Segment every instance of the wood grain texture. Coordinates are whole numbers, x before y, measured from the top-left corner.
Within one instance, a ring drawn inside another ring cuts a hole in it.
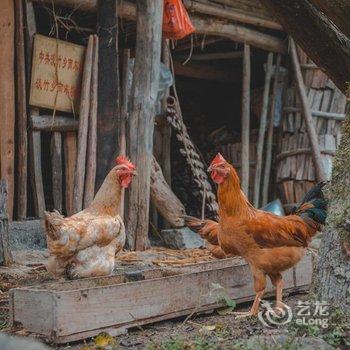
[[[0,149],[0,170],[1,178],[7,180],[8,192],[8,203],[7,208],[10,221],[13,217],[14,197],[14,168],[15,146],[14,134],[15,132],[15,86],[14,59],[15,49],[14,45],[15,33],[14,0],[4,0],[1,5],[0,18],[0,32],[2,53],[0,56],[0,70],[1,74],[0,87]]]
[[[78,212],[82,210],[83,206],[84,185],[85,181],[86,161],[89,116],[90,104],[90,95],[91,79],[92,65],[93,43],[93,36],[89,37],[84,64],[80,102],[79,123],[78,138],[77,153],[77,157],[74,180],[73,199],[73,212]]]
[[[250,100],[251,78],[251,68],[250,49],[249,45],[245,44],[244,47],[243,65],[243,69],[242,94],[242,106],[241,129],[241,133],[242,153],[241,160],[242,158],[241,175],[241,186],[244,193],[248,198],[249,182],[249,159],[250,125]]]
[[[18,144],[17,149],[18,153],[17,160],[17,218],[21,220],[25,219],[27,215],[27,160],[28,162],[27,153],[27,113],[26,104],[27,100],[26,93],[26,83],[25,60],[24,31],[24,17],[23,4],[22,0],[16,0],[15,3],[16,27],[16,32],[15,37],[16,41],[16,64],[17,92],[16,96],[17,114],[17,128],[18,136],[17,140]]]
[[[129,191],[128,206],[128,213],[126,221],[130,247],[133,249],[144,250],[149,244],[148,236],[149,216],[150,181],[153,146],[154,116],[158,85],[157,83],[158,79],[160,66],[161,46],[162,24],[163,4],[163,0],[146,0],[141,2],[137,2],[137,29],[135,61],[131,93],[129,123],[128,130],[130,143],[128,147],[130,156],[139,174],[133,181],[132,185]]]
[[[37,131],[56,132],[64,132],[77,131],[79,126],[79,121],[71,117],[61,116],[56,115],[53,119],[51,115],[31,115],[29,119],[29,123],[31,130]]]
[[[52,176],[52,192],[53,198],[54,208],[60,212],[62,212],[62,198],[63,180],[62,171],[63,167],[62,154],[62,138],[61,133],[57,132],[53,132],[51,136],[51,154]]]
[[[95,34],[94,39],[94,44],[92,62],[91,87],[90,106],[89,116],[88,135],[87,153],[86,166],[86,174],[84,196],[84,208],[88,207],[94,198],[95,192],[96,165],[97,133],[97,117],[98,83],[98,38]]]
[[[76,163],[77,151],[77,136],[75,132],[68,132],[64,134],[63,146],[64,150],[65,168],[65,188],[66,212],[68,217],[74,214],[73,209],[73,197],[74,179],[74,175]]]
[[[0,265],[8,266],[13,263],[12,253],[11,252],[10,245],[9,230],[8,219],[7,208],[8,192],[7,181],[2,179],[0,181]]]

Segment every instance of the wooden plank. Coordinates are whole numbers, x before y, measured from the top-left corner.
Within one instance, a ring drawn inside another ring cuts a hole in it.
[[[222,306],[219,300],[219,296],[222,291],[213,289],[213,283],[220,284],[230,296],[238,303],[252,300],[255,295],[253,287],[253,281],[248,264],[239,259],[234,258],[199,264],[167,271],[151,271],[144,275],[145,280],[123,283],[123,278],[117,276],[51,284],[34,287],[28,287],[12,290],[11,294],[13,323],[21,323],[27,330],[41,335],[51,341],[58,343],[76,340],[96,335],[102,331],[111,331],[117,334],[133,327],[179,316],[212,309]],[[285,272],[283,276],[285,291],[293,291],[307,286],[310,281],[312,268],[310,256],[306,256],[296,267]],[[269,281],[267,287],[267,296],[275,290]],[[38,304],[42,297],[43,305]],[[42,322],[47,317],[48,323]],[[198,293],[200,289],[200,299]]]
[[[118,129],[120,120],[119,105],[120,94],[119,87],[119,65],[118,42],[118,15],[119,7],[117,7],[117,1],[113,0],[98,1],[97,25],[99,40],[98,90],[97,148],[96,183],[96,191],[99,189],[114,162],[115,155],[119,152],[118,147]]]
[[[29,119],[30,128],[35,131],[58,132],[69,132],[78,130],[79,122],[75,119],[71,117],[62,116],[58,116],[52,117],[52,115],[31,115]]]
[[[18,145],[17,168],[17,218],[21,220],[25,219],[27,215],[27,164],[28,160],[27,157],[28,153],[27,148],[28,141],[27,140],[27,108],[26,104],[27,100],[26,93],[26,83],[25,60],[24,33],[24,21],[23,0],[16,0],[15,3],[16,25],[16,33],[15,37],[16,41],[16,64],[17,92],[16,96],[17,114],[17,128],[18,136],[17,141]]]
[[[86,161],[87,140],[88,134],[88,124],[90,104],[90,92],[91,80],[92,64],[93,42],[93,37],[92,34],[89,38],[84,65],[82,84],[82,90],[80,100],[79,126],[78,135],[77,158],[74,178],[73,201],[73,212],[78,212],[82,210],[83,204],[83,196],[85,179]]]
[[[45,209],[45,202],[43,184],[42,174],[41,157],[41,135],[39,131],[29,131],[28,135],[29,149],[30,178],[33,194],[33,198],[34,210],[36,217],[43,217]],[[34,115],[39,115],[39,111],[36,109],[32,109],[31,114]]]
[[[0,87],[0,139],[0,177],[7,180],[8,192],[8,213],[10,221],[13,217],[14,197],[14,179],[15,135],[15,89],[14,55],[15,29],[14,6],[13,0],[4,0],[1,5],[0,20],[0,32],[2,53],[0,56],[0,70],[1,74]]]
[[[77,137],[75,132],[68,132],[64,135],[63,144],[64,149],[65,169],[65,190],[66,210],[67,216],[71,216],[74,212],[73,211],[73,197],[74,179],[74,175],[76,163],[77,151]]]
[[[249,192],[249,153],[250,131],[250,99],[251,77],[251,69],[250,46],[246,44],[244,46],[243,68],[242,97],[242,105],[241,134],[242,154],[241,165],[241,186],[244,193],[248,198]]]
[[[137,29],[135,63],[133,73],[133,80],[131,92],[128,141],[129,139],[130,143],[128,147],[131,159],[135,165],[139,175],[133,180],[133,184],[129,191],[128,203],[127,228],[130,238],[131,248],[139,250],[144,250],[149,244],[148,236],[149,214],[150,183],[151,167],[153,152],[153,140],[155,103],[158,91],[158,79],[160,66],[161,46],[163,0],[146,0],[137,3],[138,14],[137,21]]]
[[[92,62],[91,85],[90,108],[89,114],[88,137],[87,153],[86,168],[86,174],[84,196],[84,208],[88,207],[91,203],[94,197],[95,193],[96,164],[97,134],[97,116],[98,82],[98,38],[95,34],[94,39],[94,44]]]
[[[312,151],[313,160],[317,176],[317,181],[322,181],[326,180],[325,172],[324,172],[320,150],[319,148],[317,135],[313,124],[312,117],[306,95],[305,88],[300,68],[295,45],[294,41],[291,39],[290,43],[293,66],[294,71],[297,84],[298,91],[302,106],[303,113],[303,117],[306,125]]]
[[[62,189],[63,185],[62,172],[63,167],[62,156],[62,137],[60,132],[54,132],[51,136],[51,153],[52,175],[52,192],[53,198],[54,208],[60,212],[62,212]]]
[[[7,205],[8,197],[8,193],[7,180],[0,179],[0,265],[8,266],[12,264],[13,260],[10,245],[9,231],[8,218]]]
[[[255,169],[254,190],[254,196],[253,205],[257,208],[259,207],[260,193],[261,178],[263,153],[265,136],[267,116],[269,97],[270,85],[272,74],[273,53],[269,53],[268,55],[265,74],[265,79],[263,95],[263,100],[261,113],[260,118],[259,131],[257,147],[256,165]]]
[[[337,120],[342,121],[345,119],[345,115],[344,113],[340,113],[328,112],[311,109],[310,111],[313,117],[321,117],[321,118]],[[297,112],[301,111],[301,108],[295,107],[287,107],[287,106],[283,108],[284,112],[288,112],[289,113],[293,112]]]

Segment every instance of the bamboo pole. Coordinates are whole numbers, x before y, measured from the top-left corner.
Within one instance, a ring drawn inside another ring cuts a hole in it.
[[[268,56],[266,66],[265,79],[263,95],[262,111],[261,112],[259,130],[257,149],[256,160],[255,176],[254,183],[254,198],[253,202],[255,207],[257,208],[259,207],[260,191],[261,178],[262,168],[262,162],[264,145],[266,126],[269,97],[270,86],[272,73],[273,53],[269,53]]]
[[[268,125],[268,129],[266,145],[266,159],[265,164],[263,184],[262,195],[262,206],[266,205],[268,200],[268,192],[270,180],[272,157],[273,134],[274,128],[274,119],[276,98],[278,86],[278,82],[280,66],[281,62],[281,56],[279,53],[277,56],[276,64],[274,72],[274,80],[271,99],[270,112]]]
[[[22,0],[16,0],[15,3],[16,25],[16,60],[17,90],[16,100],[17,110],[18,153],[17,170],[18,168],[17,185],[18,190],[17,207],[17,218],[21,220],[25,219],[27,215],[27,144],[27,133],[26,88],[25,56],[24,39],[24,25],[23,4]]]
[[[86,159],[88,128],[88,124],[90,104],[90,96],[91,78],[92,64],[93,42],[93,36],[90,35],[86,51],[83,74],[80,104],[79,123],[78,138],[77,159],[75,169],[73,196],[73,212],[78,212],[82,210],[83,202],[83,197],[85,177]]]
[[[242,189],[246,196],[248,196],[249,186],[249,155],[250,121],[250,91],[251,77],[250,54],[250,46],[246,44],[244,45],[243,68],[243,75],[242,98],[242,108],[241,131],[241,135],[242,153],[241,160],[242,158],[241,177],[241,185]]]
[[[312,153],[313,162],[315,167],[316,175],[318,181],[324,181],[327,179],[324,168],[322,158],[318,141],[318,137],[313,123],[312,116],[310,108],[302,75],[298,57],[295,44],[293,39],[290,39],[290,50],[292,61],[297,87],[298,92],[301,103],[302,110],[302,114],[304,118],[310,142]]]
[[[13,0],[3,0],[1,4],[0,19],[0,35],[1,41],[0,70],[1,74],[0,85],[0,161],[0,177],[7,180],[8,192],[8,201],[7,208],[10,221],[13,216],[14,194],[14,157],[15,151],[14,147],[15,143],[14,137],[15,123],[15,109],[14,64],[14,39],[15,31],[14,4]]]
[[[88,207],[93,200],[95,192],[96,164],[97,136],[97,110],[98,88],[98,39],[97,35],[94,35],[94,42],[92,62],[91,87],[90,106],[89,118],[88,135],[88,139],[86,169],[86,174],[84,196],[84,208]]]

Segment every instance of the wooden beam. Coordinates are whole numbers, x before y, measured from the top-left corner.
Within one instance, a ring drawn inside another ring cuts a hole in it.
[[[0,70],[1,74],[0,85],[0,160],[0,177],[7,180],[8,192],[8,201],[7,208],[10,221],[13,217],[14,195],[14,168],[15,146],[14,133],[15,135],[15,106],[14,55],[15,29],[14,6],[13,0],[5,0],[1,2],[0,21],[0,28],[1,46],[2,52],[0,56]]]
[[[251,77],[251,69],[250,46],[246,44],[244,45],[243,68],[242,103],[241,133],[241,143],[242,147],[241,164],[242,162],[241,171],[241,184],[242,190],[247,197],[249,193],[249,153],[250,131],[250,99]]]
[[[338,120],[336,121],[341,121],[345,120],[345,114],[341,113],[326,112],[317,110],[310,110],[311,113],[313,117],[319,117],[327,119]],[[287,113],[291,113],[300,112],[301,110],[301,108],[297,107],[289,107],[287,106],[283,108],[283,111]]]
[[[290,48],[293,67],[295,75],[296,83],[303,113],[302,113],[306,125],[312,152],[312,156],[316,174],[317,181],[323,181],[327,180],[326,174],[324,169],[323,164],[321,153],[318,141],[318,138],[313,121],[308,100],[301,70],[295,44],[293,39],[291,39],[290,44]]]
[[[145,0],[137,2],[137,22],[136,51],[130,102],[129,127],[129,154],[136,167],[139,174],[134,180],[129,192],[128,209],[127,218],[126,222],[130,248],[140,250],[145,250],[149,244],[148,236],[149,218],[150,181],[153,146],[154,116],[154,111],[155,103],[158,91],[158,81],[160,65],[162,26],[163,0]]]
[[[95,195],[95,187],[96,169],[97,153],[96,155],[97,147],[97,115],[98,81],[98,39],[97,35],[94,35],[94,42],[92,62],[91,87],[90,106],[89,116],[88,135],[87,155],[86,164],[86,175],[84,193],[84,208],[88,207],[91,203]]]
[[[118,15],[117,0],[99,0],[98,3],[97,25],[99,40],[98,90],[97,149],[96,188],[98,190],[110,169],[114,164],[114,155],[119,152],[118,147],[118,128],[120,124],[119,101],[120,97],[119,84],[118,30]]]
[[[10,245],[9,231],[8,218],[7,206],[8,194],[7,181],[3,179],[0,179],[0,265],[8,266],[12,264],[13,260]]]
[[[68,217],[74,214],[73,207],[73,202],[74,180],[74,175],[76,162],[77,152],[77,137],[74,131],[69,132],[65,133],[63,142],[65,165],[65,189],[66,209],[66,213]]]
[[[224,69],[219,68],[206,64],[190,62],[184,65],[180,62],[176,61],[173,61],[175,75],[204,80],[209,80],[216,81],[224,83],[232,83],[239,82],[241,78],[242,73],[238,69],[234,69],[234,72],[230,72]]]
[[[243,26],[211,19],[205,19],[192,15],[191,20],[196,29],[196,33],[201,34],[218,36],[225,37],[236,42],[246,43],[246,44],[263,49],[270,52],[286,53],[286,45],[281,39]]]
[[[232,52],[226,52],[210,53],[192,54],[190,57],[190,60],[201,61],[220,60],[225,59],[229,59],[242,58],[243,56],[243,52],[241,51],[236,51]],[[175,56],[175,58],[180,58],[184,60],[188,58],[189,56],[181,55],[183,56]]]
[[[54,205],[54,209],[59,210],[57,211],[62,212],[62,192],[63,184],[62,171],[63,167],[62,154],[62,138],[61,133],[57,132],[53,132],[51,136],[51,153],[52,175],[52,192]]]
[[[16,58],[17,92],[16,96],[17,114],[17,128],[18,136],[17,141],[18,145],[17,170],[17,215],[18,220],[24,220],[27,216],[27,161],[28,163],[27,154],[28,156],[27,147],[28,142],[27,137],[27,110],[26,83],[25,60],[24,31],[24,21],[23,0],[16,0],[15,3],[16,25]]]
[[[175,52],[189,50],[192,48],[202,47],[203,51],[204,50],[206,46],[220,42],[224,41],[225,39],[221,37],[212,37],[208,38],[204,36],[205,37],[196,40],[195,36],[193,41],[191,40],[188,42],[179,45],[179,44],[172,50]]]
[[[269,190],[271,169],[272,159],[273,134],[274,132],[274,121],[276,101],[277,95],[278,83],[280,71],[281,59],[281,55],[278,54],[277,57],[276,64],[273,75],[274,76],[274,80],[272,89],[271,100],[268,125],[266,145],[265,165],[263,182],[262,193],[262,206],[266,205],[268,201]]]
[[[187,9],[191,12],[197,12],[202,14],[209,15],[222,18],[227,20],[231,20],[247,24],[268,28],[278,30],[282,30],[282,26],[276,21],[272,19],[268,19],[255,16],[254,13],[248,13],[248,11],[244,11],[231,8],[227,6],[220,6],[213,4],[189,0],[184,0],[184,3]]]
[[[320,68],[324,69],[325,73],[331,78],[341,91],[346,92],[350,74],[350,39],[340,32],[327,17],[307,0],[291,0],[287,1],[275,0],[260,0],[274,15],[302,49]]]
[[[260,119],[258,141],[257,145],[256,158],[256,162],[254,184],[254,200],[253,198],[254,207],[259,208],[260,192],[262,165],[263,153],[265,137],[266,126],[268,107],[270,86],[272,74],[273,54],[269,52],[266,65],[265,80],[264,86],[262,107]]]
[[[78,129],[79,121],[71,117],[59,116],[52,117],[52,115],[31,115],[29,119],[29,123],[31,130],[37,131],[56,132],[64,132],[77,131]]]
[[[83,208],[83,202],[84,188],[86,169],[86,158],[88,131],[88,127],[90,104],[91,77],[92,69],[93,41],[93,36],[90,35],[86,52],[84,64],[80,102],[79,121],[78,139],[77,156],[74,179],[73,200],[73,210],[75,213],[81,211]]]
[[[319,0],[311,0],[312,3],[322,11],[323,11],[328,18],[334,22],[337,26],[346,36],[350,38],[350,24],[349,20],[350,16],[350,4],[348,0],[333,0],[329,1]]]

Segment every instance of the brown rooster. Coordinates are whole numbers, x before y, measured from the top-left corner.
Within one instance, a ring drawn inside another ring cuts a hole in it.
[[[234,168],[219,153],[213,160],[208,170],[211,174],[212,179],[218,184],[219,223],[207,220],[202,222],[193,218],[185,218],[187,225],[199,233],[212,244],[220,246],[224,253],[242,256],[249,263],[254,279],[254,285],[256,296],[251,309],[248,313],[243,313],[242,316],[257,315],[259,307],[259,303],[265,291],[267,274],[276,288],[276,309],[283,308],[282,297],[282,272],[292,267],[300,261],[313,235],[322,228],[326,218],[326,203],[322,191],[324,183],[320,183],[307,193],[302,203],[295,211],[293,215],[282,217],[254,208],[250,203],[241,189],[239,178]]]
[[[123,248],[125,241],[125,228],[119,213],[122,189],[128,187],[136,173],[134,165],[122,155],[116,158],[116,166],[110,171],[90,206],[78,213],[66,218],[57,211],[51,212],[45,212],[45,228],[47,235],[47,242],[50,255],[47,270],[56,275],[65,275],[70,279],[74,278],[98,276],[111,274],[114,268],[115,260],[115,254]]]

